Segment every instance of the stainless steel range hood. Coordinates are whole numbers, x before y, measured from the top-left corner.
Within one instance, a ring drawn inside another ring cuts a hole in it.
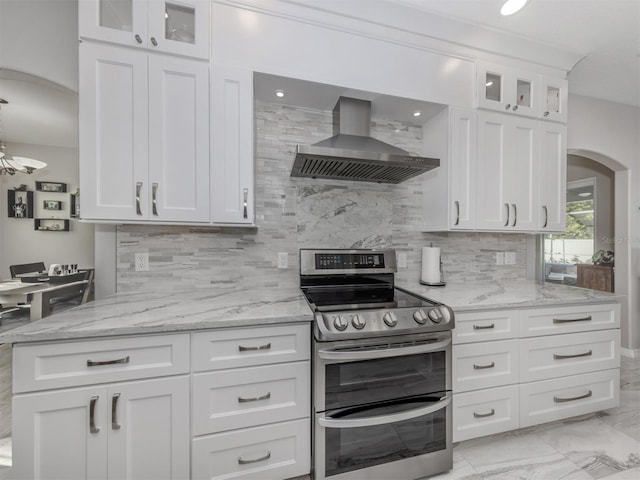
[[[371,102],[347,97],[340,97],[333,111],[333,136],[327,139],[312,145],[297,145],[296,155],[291,174],[292,177],[303,177],[346,180],[396,184],[439,166],[441,162],[437,159],[414,156],[403,150],[370,137],[369,128],[371,113]]]

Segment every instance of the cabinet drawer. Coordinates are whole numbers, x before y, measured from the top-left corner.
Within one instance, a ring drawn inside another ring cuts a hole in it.
[[[501,341],[459,345],[453,346],[453,389],[454,393],[472,390],[518,383],[518,340],[505,340]]]
[[[466,343],[480,341],[499,340],[517,337],[516,320],[520,312],[516,311],[504,310],[506,311],[474,312],[456,313],[455,324],[452,338],[454,344]]]
[[[526,382],[577,374],[620,367],[620,330],[609,330],[523,339],[520,345],[520,382]]]
[[[208,479],[230,479],[279,480],[310,473],[310,419],[302,420],[292,421],[197,438],[192,441],[192,476],[193,480]]]
[[[560,333],[568,333],[616,328],[620,327],[620,304],[586,304],[581,306],[559,307],[528,310],[522,312],[520,324],[520,337],[527,337],[543,335],[550,335]]]
[[[615,407],[619,405],[619,369],[614,369],[536,382],[520,384],[520,428]]]
[[[453,441],[457,442],[510,430],[517,429],[519,425],[519,388],[516,384],[511,386],[494,388],[466,393],[454,394],[453,401]]]
[[[310,359],[310,324],[295,324],[227,330],[219,330],[194,333],[192,339],[192,370],[196,372],[259,365],[306,360]]]
[[[85,385],[178,374],[189,372],[189,334],[175,335],[137,336],[73,342],[42,344],[18,345],[14,347],[14,393]]]
[[[193,376],[193,408],[192,423],[193,435],[199,435],[304,417],[308,417],[310,412],[310,370],[309,361],[294,363],[237,369],[197,374]]]

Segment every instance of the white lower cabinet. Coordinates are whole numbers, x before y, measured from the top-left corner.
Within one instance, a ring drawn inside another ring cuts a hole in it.
[[[585,304],[576,306],[562,306],[516,310],[502,310],[475,312],[463,312],[456,315],[456,326],[453,333],[453,442],[461,441],[596,411],[617,406],[619,401],[620,331],[620,306],[616,304]]]
[[[15,396],[13,402],[13,458],[12,479],[126,479],[135,480],[144,478],[163,479],[181,479],[189,477],[189,378],[185,375],[176,377],[33,393]]]

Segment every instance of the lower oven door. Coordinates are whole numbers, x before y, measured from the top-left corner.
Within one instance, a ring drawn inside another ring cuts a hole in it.
[[[451,391],[395,400],[387,402],[317,413],[315,417],[315,449],[314,466],[316,479],[328,478],[337,480],[356,479],[414,479],[452,469],[451,416]]]

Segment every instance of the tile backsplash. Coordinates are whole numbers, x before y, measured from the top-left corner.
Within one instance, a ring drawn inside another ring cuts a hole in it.
[[[255,208],[257,229],[126,225],[117,228],[117,291],[168,290],[195,285],[210,284],[217,288],[233,288],[237,285],[249,283],[257,288],[271,286],[296,287],[298,283],[298,249],[303,247],[352,248],[392,247],[407,255],[407,267],[398,271],[399,281],[418,281],[420,274],[420,248],[432,243],[441,248],[446,281],[488,281],[526,277],[526,236],[522,234],[478,233],[424,233],[420,231],[422,215],[422,184],[419,176],[398,185],[290,178],[290,171],[297,143],[309,145],[332,135],[332,112],[268,103],[256,102]],[[371,126],[371,136],[419,155],[422,149],[422,129],[418,127],[398,122],[373,122]],[[134,256],[135,252],[149,252],[150,272],[134,272]],[[516,264],[496,266],[495,255],[497,251],[516,252]],[[288,252],[289,268],[280,270],[277,266],[277,252]]]

